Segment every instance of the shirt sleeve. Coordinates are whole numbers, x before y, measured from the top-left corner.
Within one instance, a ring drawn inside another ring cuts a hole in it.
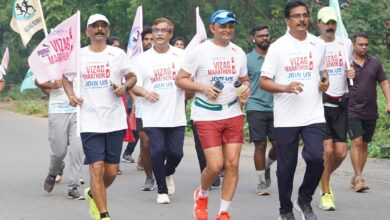
[[[134,59],[132,63],[133,63],[133,67],[132,69],[135,74],[137,78],[137,80],[136,85],[142,87],[143,87],[143,80],[142,63],[142,57],[140,57],[144,55],[141,55]]]
[[[184,52],[184,53],[180,62],[181,62],[181,68],[185,71],[191,74],[192,77],[195,76],[197,71],[198,67],[197,53],[199,46],[198,46],[194,48]]]
[[[321,48],[323,52],[322,51],[322,56],[320,60],[320,69],[318,70],[322,71],[327,70],[326,64],[325,62],[326,52],[326,48],[325,43],[324,43],[322,48]]]
[[[240,75],[238,76],[243,77],[247,75],[248,75],[247,61],[247,57],[245,53],[243,52],[245,51],[242,51],[242,55],[241,57],[243,58],[241,58],[243,62],[243,64],[240,70]]]
[[[130,72],[132,72],[131,63],[130,59],[128,57],[124,52],[124,51],[121,50],[120,54],[119,55],[120,72],[124,75],[126,75]]]
[[[378,64],[377,77],[377,81],[380,83],[385,80],[387,80],[387,77],[385,71],[384,73],[383,65],[378,61],[380,60],[376,60],[376,61]]]
[[[261,69],[261,76],[265,76],[265,77],[273,79],[274,78],[277,71],[278,61],[276,50],[276,49],[272,43],[268,51]]]

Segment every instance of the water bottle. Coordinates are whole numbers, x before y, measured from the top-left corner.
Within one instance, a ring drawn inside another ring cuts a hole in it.
[[[241,103],[246,103],[248,99],[248,98],[243,99],[241,98],[240,97],[241,94],[245,91],[247,87],[246,85],[241,82],[243,81],[237,80],[234,84],[234,86],[236,90],[237,96],[238,96]]]

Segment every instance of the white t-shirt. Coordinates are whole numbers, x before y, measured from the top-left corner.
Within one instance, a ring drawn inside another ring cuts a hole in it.
[[[49,106],[49,114],[60,113],[74,113],[76,112],[76,108],[69,105],[69,100],[63,88],[58,88],[60,89],[51,89],[50,94],[49,103],[48,108]]]
[[[350,62],[352,59],[352,44],[350,40],[346,39],[342,40],[342,38],[337,37],[333,42],[326,42],[326,51],[325,62],[329,77],[329,87],[326,92],[329,96],[341,96],[345,94],[348,90],[347,79],[345,72],[349,67],[345,66],[347,65],[344,47],[346,43],[347,55]]]
[[[159,94],[159,99],[155,104],[143,99],[142,103],[142,115],[143,127],[171,127],[186,126],[185,108],[185,95],[184,91],[175,85],[175,78],[180,69],[179,60],[183,54],[183,50],[172,46],[169,49],[166,53],[158,53],[153,47],[139,56],[135,65],[135,72],[137,76],[137,85],[148,91],[153,91]]]
[[[114,92],[114,89],[111,83],[120,84],[124,76],[131,72],[130,65],[130,61],[124,52],[124,51],[116,47],[108,46],[101,52],[94,52],[89,49],[89,46],[80,49],[81,62],[80,63],[81,85],[80,89],[81,93],[80,97],[84,100],[81,106],[80,111],[81,132],[89,132],[104,133],[121,130],[127,128],[126,115],[125,107],[121,97],[117,97]]]
[[[307,32],[306,40],[300,41],[292,37],[288,31],[281,37],[271,45],[269,49],[261,70],[261,75],[273,79],[278,84],[286,85],[294,81],[299,82],[303,84],[303,90],[300,94],[290,93],[274,93],[274,127],[295,127],[304,126],[316,123],[325,123],[321,91],[319,91],[320,74],[320,70],[325,70],[326,68],[324,61],[325,55],[325,42]]]
[[[234,87],[234,83],[239,77],[243,77],[247,75],[247,62],[246,55],[242,49],[233,43],[230,42],[228,46],[224,47],[216,45],[211,40],[207,40],[193,49],[186,52],[182,64],[182,68],[192,76],[197,83],[214,85],[218,79],[224,86],[224,87],[216,100],[212,100],[205,96],[203,92],[196,92],[195,96],[210,104],[216,104],[227,105],[237,99],[237,95]],[[224,108],[220,111],[209,110],[198,106],[193,101],[191,108],[191,119],[195,121],[210,121],[231,118],[243,114],[237,101],[233,106]]]

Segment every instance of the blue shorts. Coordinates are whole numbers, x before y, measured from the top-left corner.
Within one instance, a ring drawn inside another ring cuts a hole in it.
[[[122,152],[123,139],[126,130],[121,130],[105,133],[95,133],[89,132],[81,133],[81,138],[84,152],[85,156],[84,164],[91,164],[98,161],[104,161],[111,164],[119,164],[120,162],[121,150]]]

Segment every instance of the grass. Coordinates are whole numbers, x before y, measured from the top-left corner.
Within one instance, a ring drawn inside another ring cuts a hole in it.
[[[1,94],[0,99],[2,103],[1,107],[7,110],[16,112],[27,115],[31,115],[44,117],[48,117],[48,111],[47,101],[44,96],[42,92],[38,89],[32,90],[26,90],[21,94],[18,87],[14,87]]]

